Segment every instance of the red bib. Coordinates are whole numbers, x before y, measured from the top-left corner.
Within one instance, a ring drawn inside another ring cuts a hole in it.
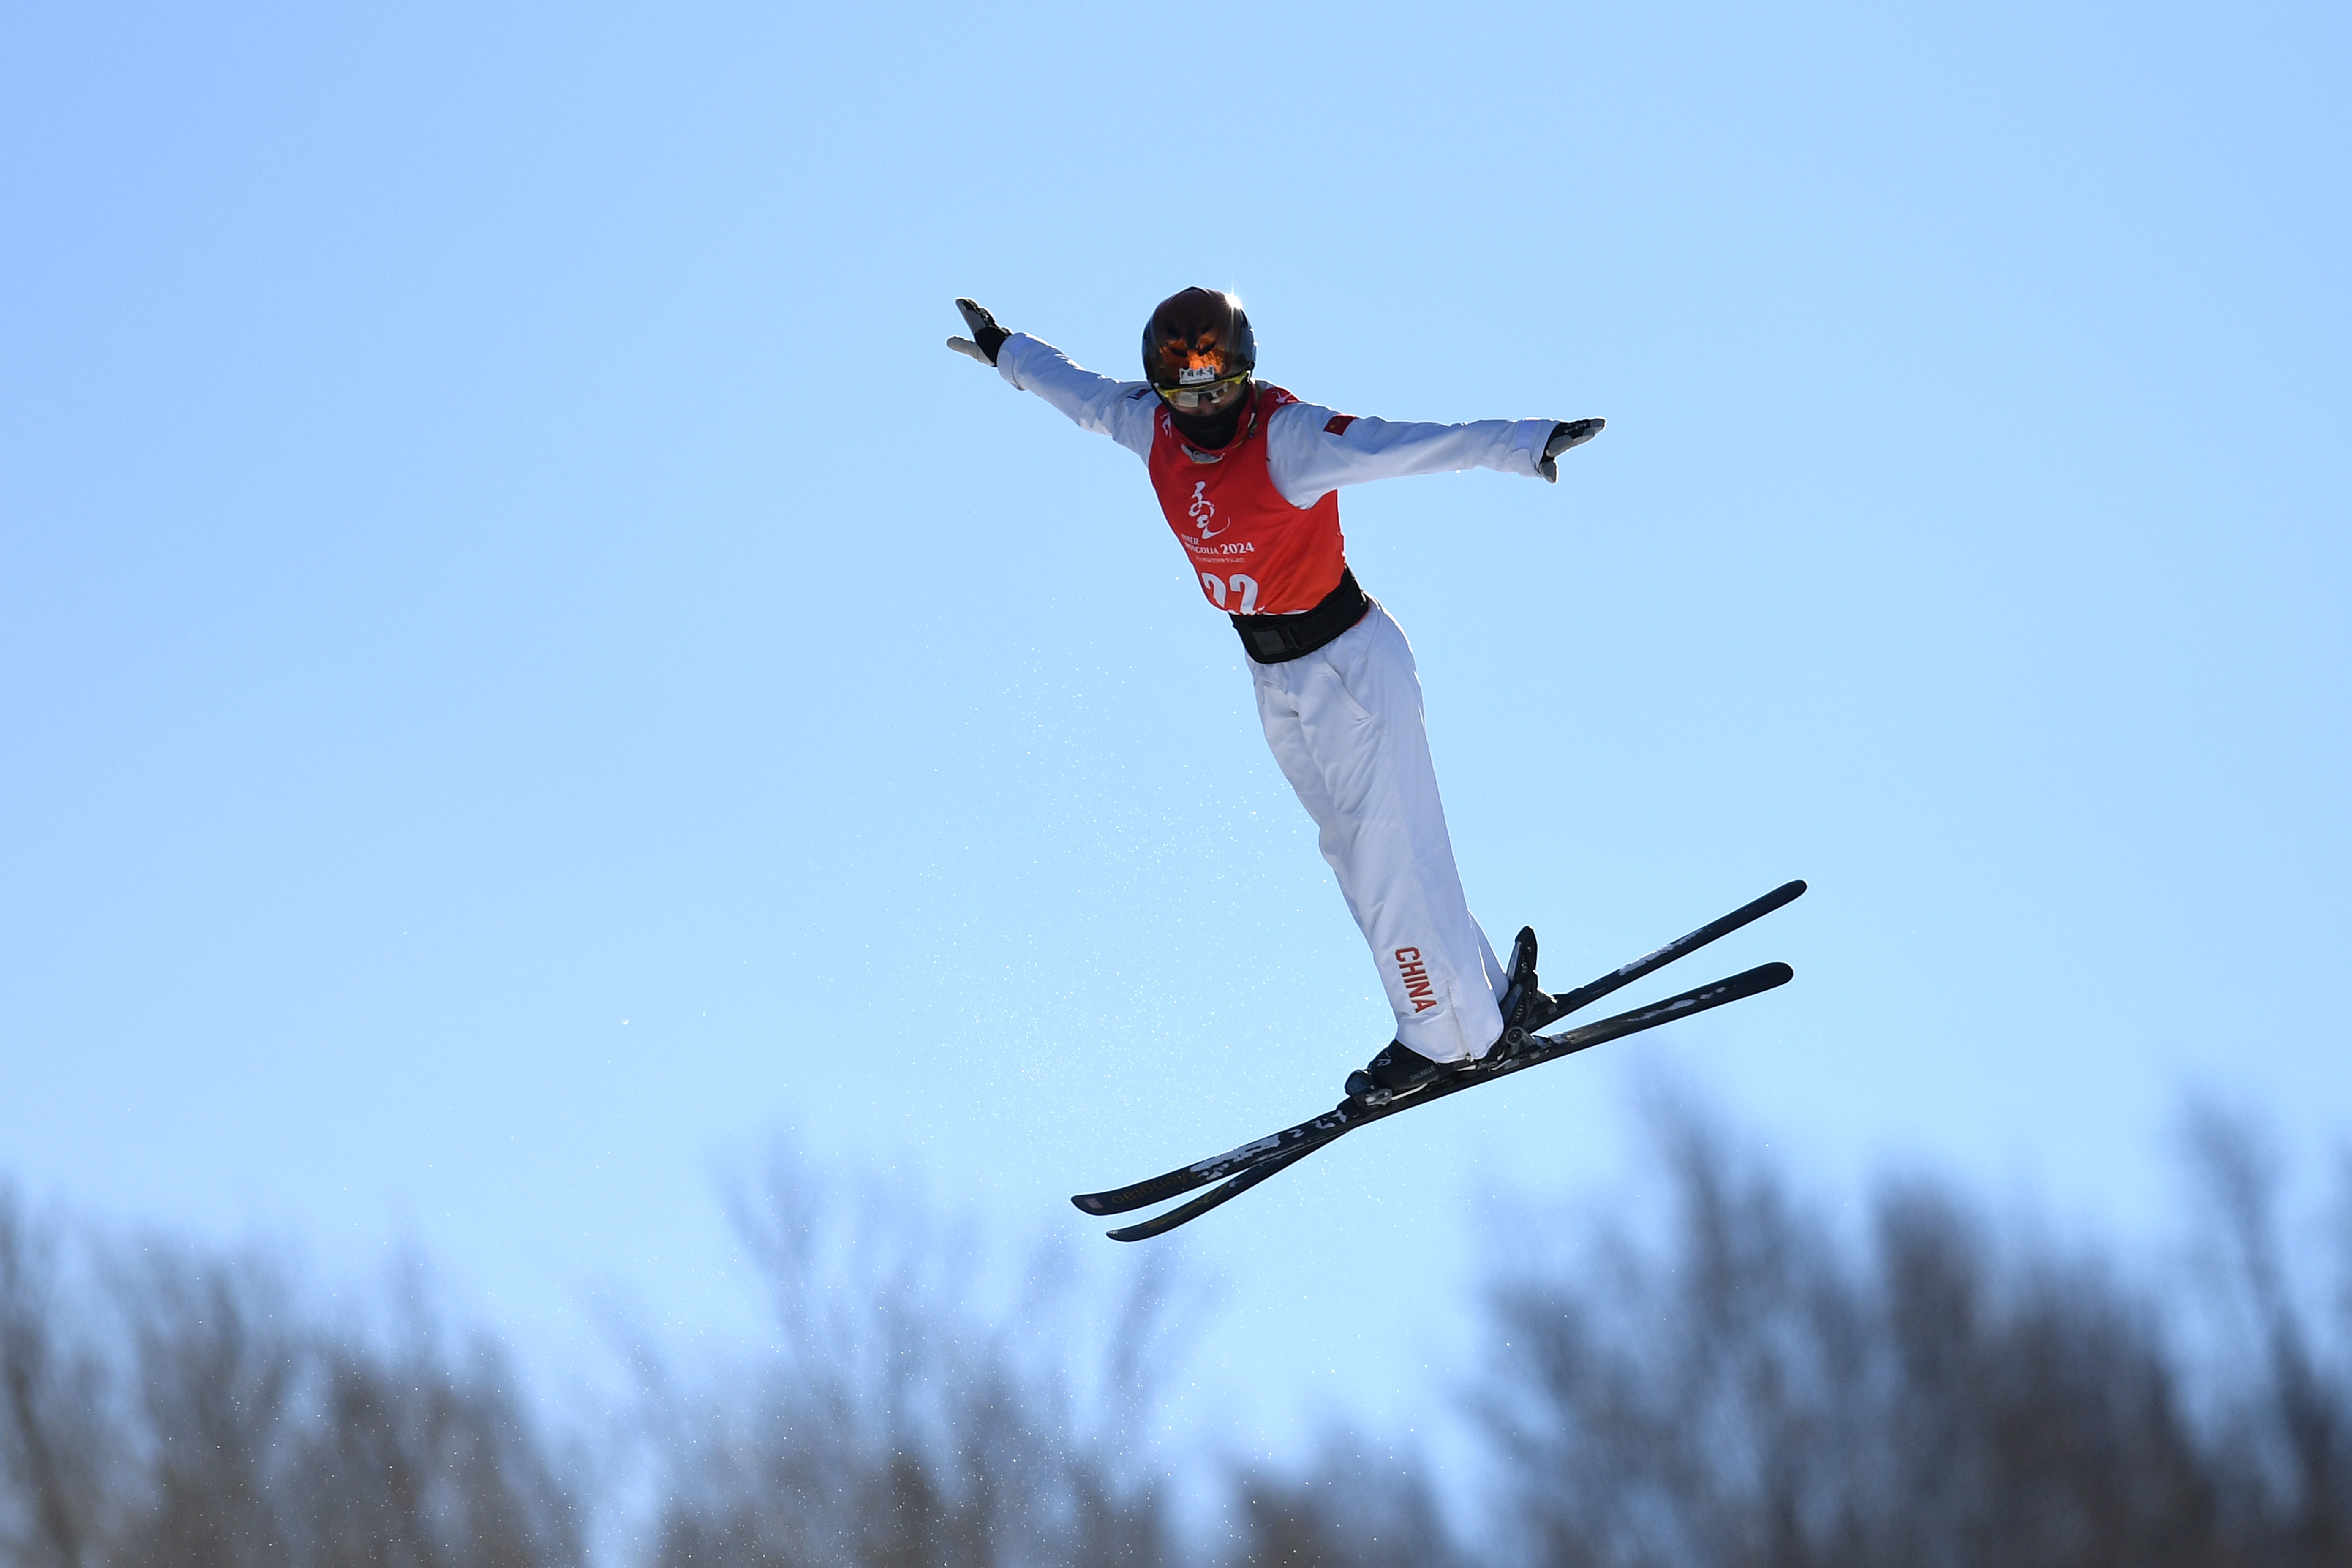
[[[1286,614],[1311,609],[1338,585],[1346,564],[1336,490],[1303,510],[1283,498],[1269,473],[1265,424],[1275,409],[1299,400],[1284,389],[1261,384],[1238,442],[1216,453],[1196,453],[1176,432],[1167,407],[1158,409],[1148,462],[1150,475],[1168,522],[1183,545],[1206,597],[1219,609],[1238,614]]]

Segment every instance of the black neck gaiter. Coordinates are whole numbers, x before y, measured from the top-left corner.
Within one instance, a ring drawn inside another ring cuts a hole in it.
[[[1172,409],[1169,413],[1173,426],[1183,440],[1198,450],[1217,452],[1232,443],[1243,419],[1255,401],[1255,386],[1252,384],[1225,410],[1204,418]]]

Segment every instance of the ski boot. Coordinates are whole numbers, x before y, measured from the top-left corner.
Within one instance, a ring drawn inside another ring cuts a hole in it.
[[[1475,1062],[1439,1063],[1427,1058],[1394,1039],[1364,1068],[1349,1073],[1343,1089],[1347,1096],[1378,1105],[1419,1091],[1440,1079],[1479,1065]]]
[[[1515,942],[1509,963],[1506,991],[1498,1005],[1504,1029],[1484,1057],[1445,1064],[1431,1060],[1394,1039],[1364,1068],[1349,1074],[1343,1088],[1347,1096],[1380,1105],[1421,1090],[1446,1077],[1468,1077],[1507,1061],[1525,1047],[1533,1031],[1557,1016],[1557,1002],[1540,988],[1536,971],[1537,940],[1531,927],[1522,929]]]

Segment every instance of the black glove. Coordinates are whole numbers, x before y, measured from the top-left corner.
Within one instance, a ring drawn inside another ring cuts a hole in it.
[[[1012,334],[1000,327],[991,312],[970,299],[959,298],[955,302],[972,335],[970,339],[951,335],[947,341],[947,347],[993,366],[1002,345]]]
[[[1549,482],[1557,482],[1556,459],[1561,453],[1590,441],[1605,427],[1605,419],[1594,417],[1559,423],[1556,425],[1548,441],[1538,467],[1540,474]]]

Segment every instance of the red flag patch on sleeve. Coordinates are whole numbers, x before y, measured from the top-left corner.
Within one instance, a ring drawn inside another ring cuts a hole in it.
[[[1326,424],[1324,427],[1326,434],[1341,435],[1356,420],[1357,416],[1344,414],[1333,416]]]

